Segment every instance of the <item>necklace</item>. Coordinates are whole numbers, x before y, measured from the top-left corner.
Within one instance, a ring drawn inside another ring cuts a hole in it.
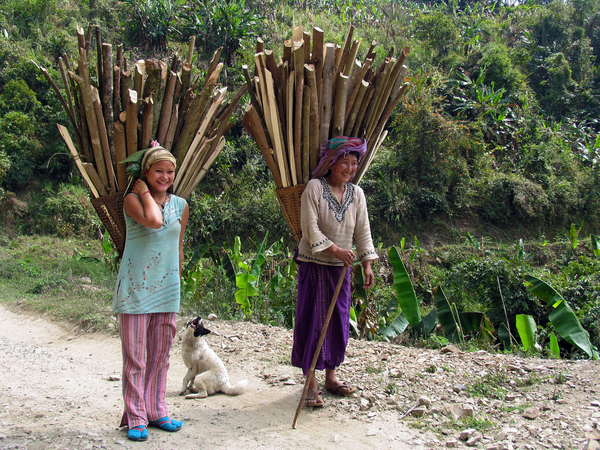
[[[155,203],[162,209],[164,209],[164,205],[167,203],[170,198],[170,194],[167,194],[163,202],[161,203],[159,203],[155,198]]]

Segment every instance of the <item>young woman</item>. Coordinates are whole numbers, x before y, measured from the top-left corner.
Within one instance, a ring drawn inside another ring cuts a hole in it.
[[[335,137],[321,146],[320,161],[313,174],[326,173],[322,177],[314,178],[308,182],[301,199],[301,218],[302,238],[295,258],[298,263],[298,291],[291,365],[302,368],[304,375],[308,372],[332,297],[343,266],[350,266],[356,259],[360,260],[364,270],[365,288],[371,288],[375,282],[370,262],[378,258],[373,246],[365,196],[361,188],[351,183],[361,159],[366,152],[366,140],[357,138]],[[356,388],[337,379],[335,369],[343,362],[349,335],[349,318],[351,302],[351,271],[347,270],[316,366],[317,371],[325,369],[325,389],[335,394],[348,396],[355,392]],[[323,400],[314,375],[309,383],[305,405],[315,407],[323,406]],[[356,253],[351,249],[356,242]]]
[[[141,178],[136,181],[130,193],[125,196],[124,205],[126,228],[126,241],[113,300],[113,310],[119,317],[123,357],[123,393],[125,409],[121,426],[128,426],[128,438],[135,441],[144,441],[148,439],[147,426],[154,426],[166,431],[174,432],[181,428],[182,422],[169,419],[165,396],[170,353],[176,330],[176,315],[180,306],[180,282],[183,251],[183,239],[189,215],[187,201],[171,193],[175,174],[176,160],[170,152],[153,141],[153,147],[147,150],[141,164]]]

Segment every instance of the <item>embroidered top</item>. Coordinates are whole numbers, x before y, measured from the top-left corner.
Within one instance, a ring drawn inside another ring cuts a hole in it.
[[[115,313],[134,314],[140,314],[164,312],[179,312],[180,304],[179,241],[181,229],[181,217],[186,205],[185,199],[172,194],[162,210],[163,224],[159,230],[143,226],[125,213],[126,229],[126,240],[116,286],[113,298],[113,309]]]
[[[341,204],[332,192],[330,186],[324,178],[310,180],[306,186],[301,199],[301,221],[302,237],[298,250],[298,260],[323,264],[341,266],[342,262],[330,253],[324,250],[335,243],[339,248],[352,249],[354,239],[356,246],[356,255],[362,261],[378,259],[372,241],[366,201],[363,190],[359,187],[351,183],[346,184]]]

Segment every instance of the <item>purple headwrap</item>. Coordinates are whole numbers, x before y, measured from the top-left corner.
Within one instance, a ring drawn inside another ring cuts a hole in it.
[[[319,157],[319,162],[315,169],[311,172],[314,179],[325,175],[331,166],[341,157],[351,152],[355,152],[359,154],[358,161],[359,162],[365,154],[367,150],[367,143],[365,139],[350,137],[338,136],[322,144],[320,148]]]

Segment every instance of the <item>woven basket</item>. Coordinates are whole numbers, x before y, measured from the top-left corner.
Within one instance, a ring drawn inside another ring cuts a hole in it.
[[[117,192],[119,193],[92,199],[92,203],[96,210],[103,224],[109,233],[121,256],[124,249],[126,233],[126,227],[123,209],[123,201],[124,197],[123,192]]]
[[[306,186],[305,183],[290,187],[277,189],[275,190],[282,209],[282,211],[295,239],[299,243],[302,236],[301,225],[301,196]]]

